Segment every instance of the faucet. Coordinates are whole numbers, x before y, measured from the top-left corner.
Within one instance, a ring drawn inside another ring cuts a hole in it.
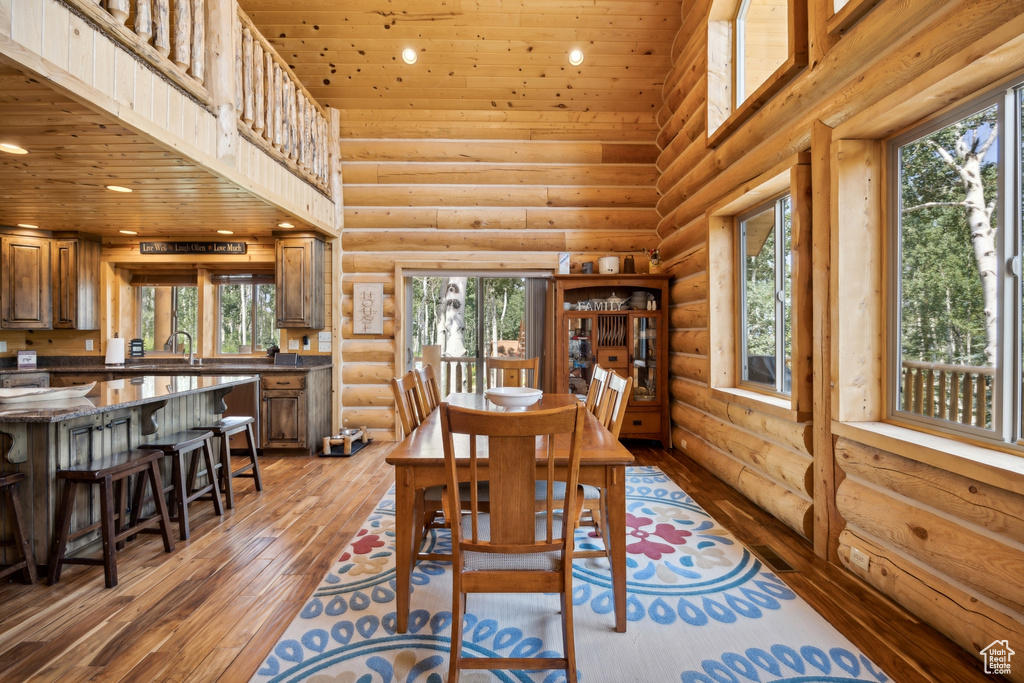
[[[190,334],[183,330],[179,330],[172,333],[164,343],[165,350],[169,349],[172,340],[178,335],[183,335],[187,338],[189,345],[189,350],[188,359],[189,365],[194,365],[194,347],[192,338]]]

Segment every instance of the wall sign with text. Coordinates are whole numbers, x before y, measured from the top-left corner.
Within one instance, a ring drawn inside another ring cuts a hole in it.
[[[246,254],[246,242],[140,242],[140,254]]]
[[[354,283],[353,288],[353,333],[358,334],[383,334],[383,283]]]

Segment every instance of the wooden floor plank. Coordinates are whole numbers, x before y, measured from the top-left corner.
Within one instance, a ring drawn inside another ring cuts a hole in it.
[[[119,586],[105,590],[100,567],[68,566],[58,586],[23,586],[15,576],[0,584],[0,681],[144,680],[149,681],[246,681],[256,670],[393,480],[393,471],[383,460],[394,444],[376,442],[351,458],[265,457],[260,461],[265,490],[257,493],[251,479],[236,479],[236,506],[219,518],[208,504],[195,504],[191,540],[167,555],[158,536],[146,535],[131,543],[118,555]],[[797,571],[779,577],[900,683],[992,682],[974,657],[914,618],[852,574],[815,558],[811,545],[684,456],[640,442],[630,443],[638,464],[658,465],[743,544],[768,545]]]

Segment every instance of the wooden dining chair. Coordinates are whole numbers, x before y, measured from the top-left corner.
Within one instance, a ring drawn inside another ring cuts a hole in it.
[[[585,402],[587,410],[595,414],[603,394],[607,382],[608,370],[600,366],[595,364],[592,375]]]
[[[417,384],[417,376],[415,371],[410,371],[400,378],[392,378],[390,382],[396,403],[396,409],[403,432],[403,437],[407,437],[422,421],[424,414]]]
[[[539,357],[527,358],[499,358],[487,357],[486,362],[487,388],[507,386],[538,388],[538,378]],[[494,378],[492,381],[492,369],[494,372]]]
[[[470,502],[466,513],[452,527],[452,563],[453,567],[451,648],[448,682],[455,683],[460,669],[565,669],[567,682],[577,681],[573,628],[572,574],[573,526],[560,523],[575,502],[586,410],[582,403],[554,409],[509,413],[499,413],[462,408],[441,402],[440,413],[449,503],[453,509],[460,505],[453,492],[459,487],[459,469],[469,474]],[[564,657],[513,657],[490,658],[462,657],[462,635],[467,596],[471,593],[559,593]],[[569,435],[568,463],[562,460],[556,473],[554,445],[556,435]],[[546,491],[544,512],[535,512],[534,491],[540,481]],[[488,477],[489,513],[480,509],[477,491]],[[569,493],[564,500],[557,500],[553,493],[557,482]],[[547,445],[538,450],[538,436]],[[466,449],[456,454],[455,442]]]
[[[425,409],[424,415],[434,410],[439,404],[441,400],[439,388],[433,366],[429,364],[426,364],[416,370],[418,382]]]

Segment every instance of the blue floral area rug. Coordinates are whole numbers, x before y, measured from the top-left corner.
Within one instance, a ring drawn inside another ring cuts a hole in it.
[[[742,683],[887,681],[888,677],[791,590],[656,467],[627,468],[628,632],[615,633],[611,584],[607,559],[577,560],[574,565],[573,603],[579,680],[588,683],[658,682],[693,683]],[[251,680],[362,683],[440,683],[447,678],[451,615],[451,565],[445,562],[420,562],[413,573],[410,624],[407,634],[395,633],[394,493],[383,498]],[[557,656],[562,653],[557,595],[469,595],[464,642],[466,656]],[[467,671],[460,676],[463,683],[516,682],[559,683],[565,672],[549,671]],[[588,526],[579,528],[577,547],[601,548],[601,541]],[[439,551],[451,547],[447,531],[440,530],[427,540]]]

